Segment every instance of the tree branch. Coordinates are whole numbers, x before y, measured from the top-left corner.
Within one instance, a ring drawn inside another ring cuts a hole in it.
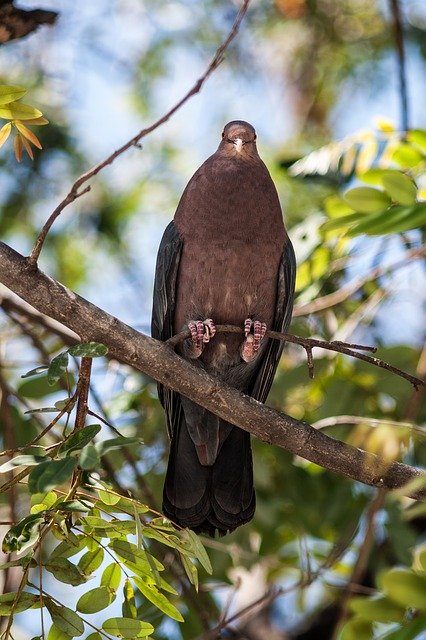
[[[388,463],[377,456],[333,439],[304,422],[278,412],[239,392],[192,364],[179,357],[168,345],[138,332],[79,296],[43,273],[25,258],[4,243],[0,243],[0,281],[40,312],[50,316],[78,334],[83,341],[97,341],[108,345],[111,356],[115,357],[184,395],[224,419],[251,433],[266,442],[277,445],[337,473],[376,487],[401,488],[410,480],[426,478],[422,470],[396,462]],[[426,499],[426,486],[413,491],[406,490],[412,498]]]
[[[359,353],[358,350],[375,352],[378,348],[369,346],[350,343],[346,343],[339,341],[326,341],[314,338],[305,338],[293,335],[270,330],[266,330],[265,336],[274,339],[285,342],[290,342],[302,346],[307,353],[308,367],[310,378],[314,378],[314,366],[313,362],[312,351],[315,347],[340,353],[362,360],[391,372],[407,380],[417,389],[425,384],[422,380],[405,372],[398,368],[378,358]],[[190,329],[186,329],[167,340],[167,345],[174,347],[184,340],[191,337]],[[226,332],[227,333],[244,333],[244,328],[232,325],[216,325],[216,333]]]
[[[161,117],[151,125],[143,129],[127,142],[111,154],[104,160],[85,172],[75,181],[66,197],[60,202],[46,222],[37,238],[29,258],[31,263],[35,266],[40,255],[45,240],[52,225],[66,207],[78,198],[90,190],[90,185],[81,190],[80,189],[87,181],[113,162],[128,149],[139,145],[140,140],[166,122],[193,96],[199,93],[204,84],[209,77],[221,63],[226,50],[237,34],[243,19],[248,9],[251,0],[243,0],[243,3],[226,38],[217,50],[203,75],[199,78],[188,92],[172,107]]]

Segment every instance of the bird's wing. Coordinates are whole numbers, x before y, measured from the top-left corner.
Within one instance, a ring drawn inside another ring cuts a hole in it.
[[[288,238],[284,246],[279,270],[277,286],[277,299],[273,327],[267,327],[277,331],[286,333],[292,316],[295,283],[296,267],[296,259],[291,241]],[[261,402],[265,402],[274,378],[275,373],[284,345],[282,341],[270,339],[266,350],[262,357],[261,363],[253,376],[248,393],[253,397]]]
[[[173,320],[176,297],[178,271],[183,245],[182,240],[173,221],[167,227],[163,235],[158,252],[154,283],[153,304],[151,328],[151,334],[153,338],[164,341],[173,336]],[[169,435],[173,433],[173,427],[172,420],[178,419],[181,410],[179,394],[158,383],[158,390],[159,398],[165,410]]]

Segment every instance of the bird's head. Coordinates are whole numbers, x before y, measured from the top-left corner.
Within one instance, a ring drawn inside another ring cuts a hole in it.
[[[257,155],[256,140],[256,133],[254,127],[245,121],[235,120],[237,121],[232,121],[225,125],[222,135],[222,140],[219,146],[219,149],[228,155],[244,157]]]

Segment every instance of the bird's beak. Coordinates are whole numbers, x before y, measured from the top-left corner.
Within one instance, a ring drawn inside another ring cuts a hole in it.
[[[239,138],[237,138],[234,140],[234,144],[238,153],[241,153],[243,145],[243,140]]]

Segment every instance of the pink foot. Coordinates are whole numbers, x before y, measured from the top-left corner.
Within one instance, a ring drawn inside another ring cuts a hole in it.
[[[188,327],[191,333],[192,344],[188,352],[189,357],[194,358],[198,358],[202,352],[205,344],[209,342],[216,332],[216,328],[213,320],[209,318],[203,321],[194,321],[192,320],[188,322]]]
[[[240,351],[241,358],[246,362],[250,362],[255,356],[265,335],[267,329],[266,324],[259,321],[254,321],[249,318],[245,319],[244,327],[245,339],[241,346]]]

